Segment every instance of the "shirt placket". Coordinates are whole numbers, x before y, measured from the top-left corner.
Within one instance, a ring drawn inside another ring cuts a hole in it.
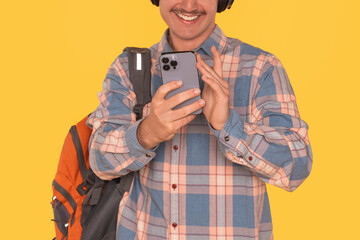
[[[169,191],[170,191],[170,208],[171,213],[170,230],[170,239],[172,240],[179,239],[179,191],[178,193],[179,187],[179,161],[180,153],[179,149],[180,139],[180,134],[175,134],[174,138],[172,140],[171,160],[170,183]]]

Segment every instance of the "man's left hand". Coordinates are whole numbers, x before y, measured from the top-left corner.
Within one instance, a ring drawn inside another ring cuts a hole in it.
[[[223,79],[222,74],[222,64],[219,53],[216,48],[212,45],[211,50],[213,54],[213,68],[207,65],[203,59],[197,53],[197,67],[202,74],[202,78],[205,83],[205,85],[202,93],[202,97],[205,101],[205,105],[203,108],[203,112],[206,118],[213,128],[217,130],[221,130],[224,126],[229,116],[230,109],[229,104],[229,95],[230,95],[228,83]]]

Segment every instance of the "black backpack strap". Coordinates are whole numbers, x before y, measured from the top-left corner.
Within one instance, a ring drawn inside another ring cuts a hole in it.
[[[115,240],[116,233],[117,227],[117,223],[119,204],[125,192],[128,192],[131,185],[134,177],[134,173],[132,172],[128,174],[119,178],[114,179],[108,182],[102,192],[101,197],[98,203],[89,214],[88,220],[83,227],[82,233],[81,240]]]
[[[134,176],[134,172],[133,172],[128,173],[128,174],[121,177],[121,181],[117,184],[117,187],[120,192],[122,195],[126,192],[129,192]]]
[[[93,172],[94,171],[89,170],[88,173],[88,177],[86,180],[88,181],[84,181],[85,185],[85,190],[86,196],[84,200],[84,203],[86,203],[90,205],[97,205],[100,199],[104,185],[105,181],[96,176]],[[80,190],[79,188],[83,185],[78,185],[80,186],[76,189],[79,191]],[[93,182],[90,181],[94,180],[93,181]],[[88,183],[88,185],[85,184]]]
[[[83,179],[86,179],[87,174],[88,170],[85,163],[85,159],[81,143],[79,135],[77,129],[75,125],[73,125],[70,129],[70,133],[72,137],[73,142],[76,150],[78,162],[79,164],[79,168]]]
[[[75,124],[70,129],[70,131],[77,155],[78,162],[80,171],[81,174],[83,179],[83,183],[78,186],[77,185],[77,189],[78,193],[82,196],[88,193],[89,189],[91,189],[95,183],[96,177],[94,173],[89,169],[86,166],[85,162],[85,158],[82,147],[79,135]],[[98,183],[99,186],[102,183]],[[92,195],[90,194],[89,198]]]
[[[101,196],[100,200],[97,205],[93,207],[89,214],[86,222],[82,229],[81,240],[102,240],[105,236],[110,235],[113,237],[109,239],[115,240],[115,236],[117,227],[117,218],[119,206],[122,196],[115,185],[122,180],[118,178],[111,181],[107,183],[105,187]]]
[[[149,49],[143,48],[128,47],[123,50],[128,52],[128,60],[130,79],[133,85],[136,96],[137,104],[134,106],[133,111],[136,115],[136,119],[138,120],[142,118],[143,108],[145,105],[151,101],[151,53]]]

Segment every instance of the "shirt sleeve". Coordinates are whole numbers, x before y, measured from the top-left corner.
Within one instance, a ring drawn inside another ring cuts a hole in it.
[[[90,167],[99,178],[106,180],[110,180],[117,177],[125,175],[132,171],[137,171],[146,165],[155,155],[154,149],[150,151],[145,149],[139,144],[136,133],[139,124],[142,120],[136,121],[136,115],[131,111],[136,102],[136,97],[131,83],[129,79],[128,62],[126,52],[123,52],[112,64],[108,71],[105,79],[103,83],[103,89],[98,95],[100,103],[96,110],[90,116],[87,122],[93,129],[89,145],[89,155]]]
[[[250,89],[249,117],[247,122],[242,121],[237,113],[234,109],[230,109],[230,115],[225,125],[220,132],[212,128],[214,135],[216,135],[220,143],[220,147],[226,157],[235,163],[243,165],[247,167],[256,174],[259,178],[268,183],[282,188],[288,191],[293,191],[304,181],[311,171],[312,163],[312,152],[308,137],[308,126],[300,117],[296,103],[295,96],[284,68],[278,59],[272,55],[268,55],[259,71],[256,68],[253,73],[254,77]]]

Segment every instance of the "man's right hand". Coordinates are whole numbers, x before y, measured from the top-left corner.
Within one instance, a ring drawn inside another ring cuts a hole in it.
[[[177,105],[200,94],[200,89],[191,89],[177,94],[165,100],[165,96],[171,91],[181,87],[182,83],[181,81],[173,81],[160,86],[152,99],[151,104],[150,113],[139,125],[137,131],[137,137],[140,144],[146,149],[150,150],[152,149],[162,142],[172,139],[177,130],[191,122],[196,116],[195,114],[190,114],[205,106],[205,101],[201,99],[193,103],[178,109],[172,110]]]

